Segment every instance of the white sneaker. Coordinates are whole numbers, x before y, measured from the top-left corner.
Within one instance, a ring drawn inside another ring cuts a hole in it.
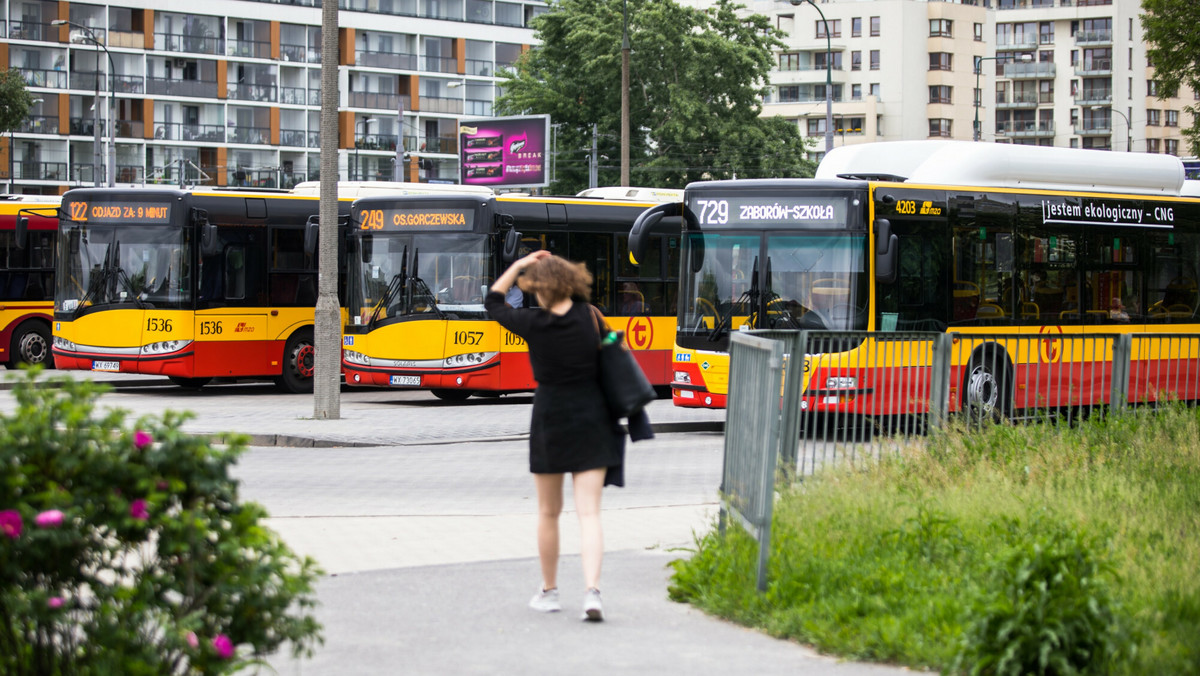
[[[603,621],[604,617],[599,589],[589,588],[586,593],[583,604],[583,613],[582,620],[599,622]]]
[[[540,612],[557,612],[561,610],[557,588],[546,590],[540,588],[529,603],[529,607]]]

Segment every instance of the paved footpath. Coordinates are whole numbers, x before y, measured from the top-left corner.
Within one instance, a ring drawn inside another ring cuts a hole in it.
[[[267,523],[297,552],[315,557],[327,574],[319,580],[317,618],[324,626],[325,642],[310,659],[275,654],[261,672],[286,675],[675,674],[726,676],[730,673],[867,675],[907,673],[898,667],[840,662],[801,646],[718,620],[667,598],[671,561],[687,554],[696,533],[708,532],[714,522],[723,446],[723,411],[681,410],[662,400],[649,407],[658,437],[629,446],[627,476],[641,480],[606,492],[603,519],[606,541],[603,581],[606,621],[597,625],[578,621],[583,590],[578,553],[578,533],[568,481],[559,578],[565,611],[545,616],[524,607],[539,577],[533,536],[535,497],[524,465],[531,398],[527,395],[449,404],[419,393],[343,389],[340,420],[314,420],[312,396],[271,394],[269,386],[239,385],[184,392],[158,379],[95,374],[115,389],[101,401],[143,416],[169,409],[193,411],[185,430],[212,436],[231,431],[249,435],[253,446],[236,468],[244,498],[262,503],[272,516]],[[0,395],[0,410],[10,412],[12,398]]]

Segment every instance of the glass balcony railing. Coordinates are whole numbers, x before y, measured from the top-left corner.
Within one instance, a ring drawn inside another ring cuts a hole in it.
[[[18,68],[21,76],[28,86],[39,87],[56,88],[63,89],[67,88],[67,75],[66,71],[56,70],[25,68]]]
[[[182,52],[217,55],[223,53],[222,38],[212,36],[154,32],[154,49],[161,51]]]
[[[164,78],[148,77],[147,81],[147,93],[213,99],[217,99],[217,82],[213,80],[190,80],[171,78]]]
[[[230,127],[227,137],[229,143],[236,143],[266,145],[270,143],[270,127],[242,126]]]
[[[155,122],[154,138],[158,140],[166,140],[211,143],[224,143],[226,139],[225,126],[217,124],[179,123]]]
[[[276,102],[277,96],[276,88],[274,84],[259,84],[231,83],[227,85],[227,97],[232,100],[262,102]]]
[[[417,56],[413,54],[373,51],[365,51],[356,52],[356,64],[361,66],[368,67],[388,68],[404,70],[417,70]]]
[[[13,164],[13,178],[23,180],[38,180],[61,181],[67,180],[67,163],[17,159]]]
[[[226,56],[248,58],[252,58],[267,59],[271,58],[271,41],[245,40],[230,39],[227,43],[226,48]]]
[[[399,97],[395,94],[390,93],[362,92],[351,91],[349,94],[349,107],[362,108],[379,109],[392,111],[396,111],[399,101]]]
[[[31,115],[26,118],[16,130],[18,133],[41,134],[59,134],[59,118],[57,115],[49,116],[44,115],[38,116]]]

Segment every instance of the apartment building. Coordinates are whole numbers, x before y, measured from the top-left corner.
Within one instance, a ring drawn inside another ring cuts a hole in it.
[[[1191,124],[1182,108],[1197,99],[1193,91],[1180,91],[1180,98],[1159,99],[1151,81],[1153,73],[1142,38],[1139,0],[846,0],[802,1],[750,0],[747,10],[769,16],[788,36],[770,78],[770,93],[764,102],[764,114],[795,119],[802,133],[815,139],[820,157],[826,146],[826,82],[831,82],[833,146],[874,141],[936,138],[1178,154],[1185,149],[1179,126]],[[704,0],[692,0],[693,5],[709,4]]]
[[[0,67],[19,69],[35,102],[28,120],[0,145],[0,173],[13,192],[60,193],[71,187],[106,183],[111,175],[117,185],[147,184],[284,187],[320,177],[321,13],[318,0],[212,0],[196,7],[185,3],[127,0],[118,4],[35,0],[3,0],[4,20],[0,22]],[[339,178],[458,182],[458,120],[492,115],[499,70],[511,65],[534,39],[529,20],[547,10],[543,0],[341,0],[339,16],[338,118]]]

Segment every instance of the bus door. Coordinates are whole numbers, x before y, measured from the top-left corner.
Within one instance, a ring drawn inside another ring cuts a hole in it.
[[[194,336],[196,348],[196,371],[199,376],[238,376],[263,375],[267,370],[270,335],[263,258],[262,229],[246,228],[221,228],[220,250],[212,255],[201,256],[198,307],[194,320]]]

